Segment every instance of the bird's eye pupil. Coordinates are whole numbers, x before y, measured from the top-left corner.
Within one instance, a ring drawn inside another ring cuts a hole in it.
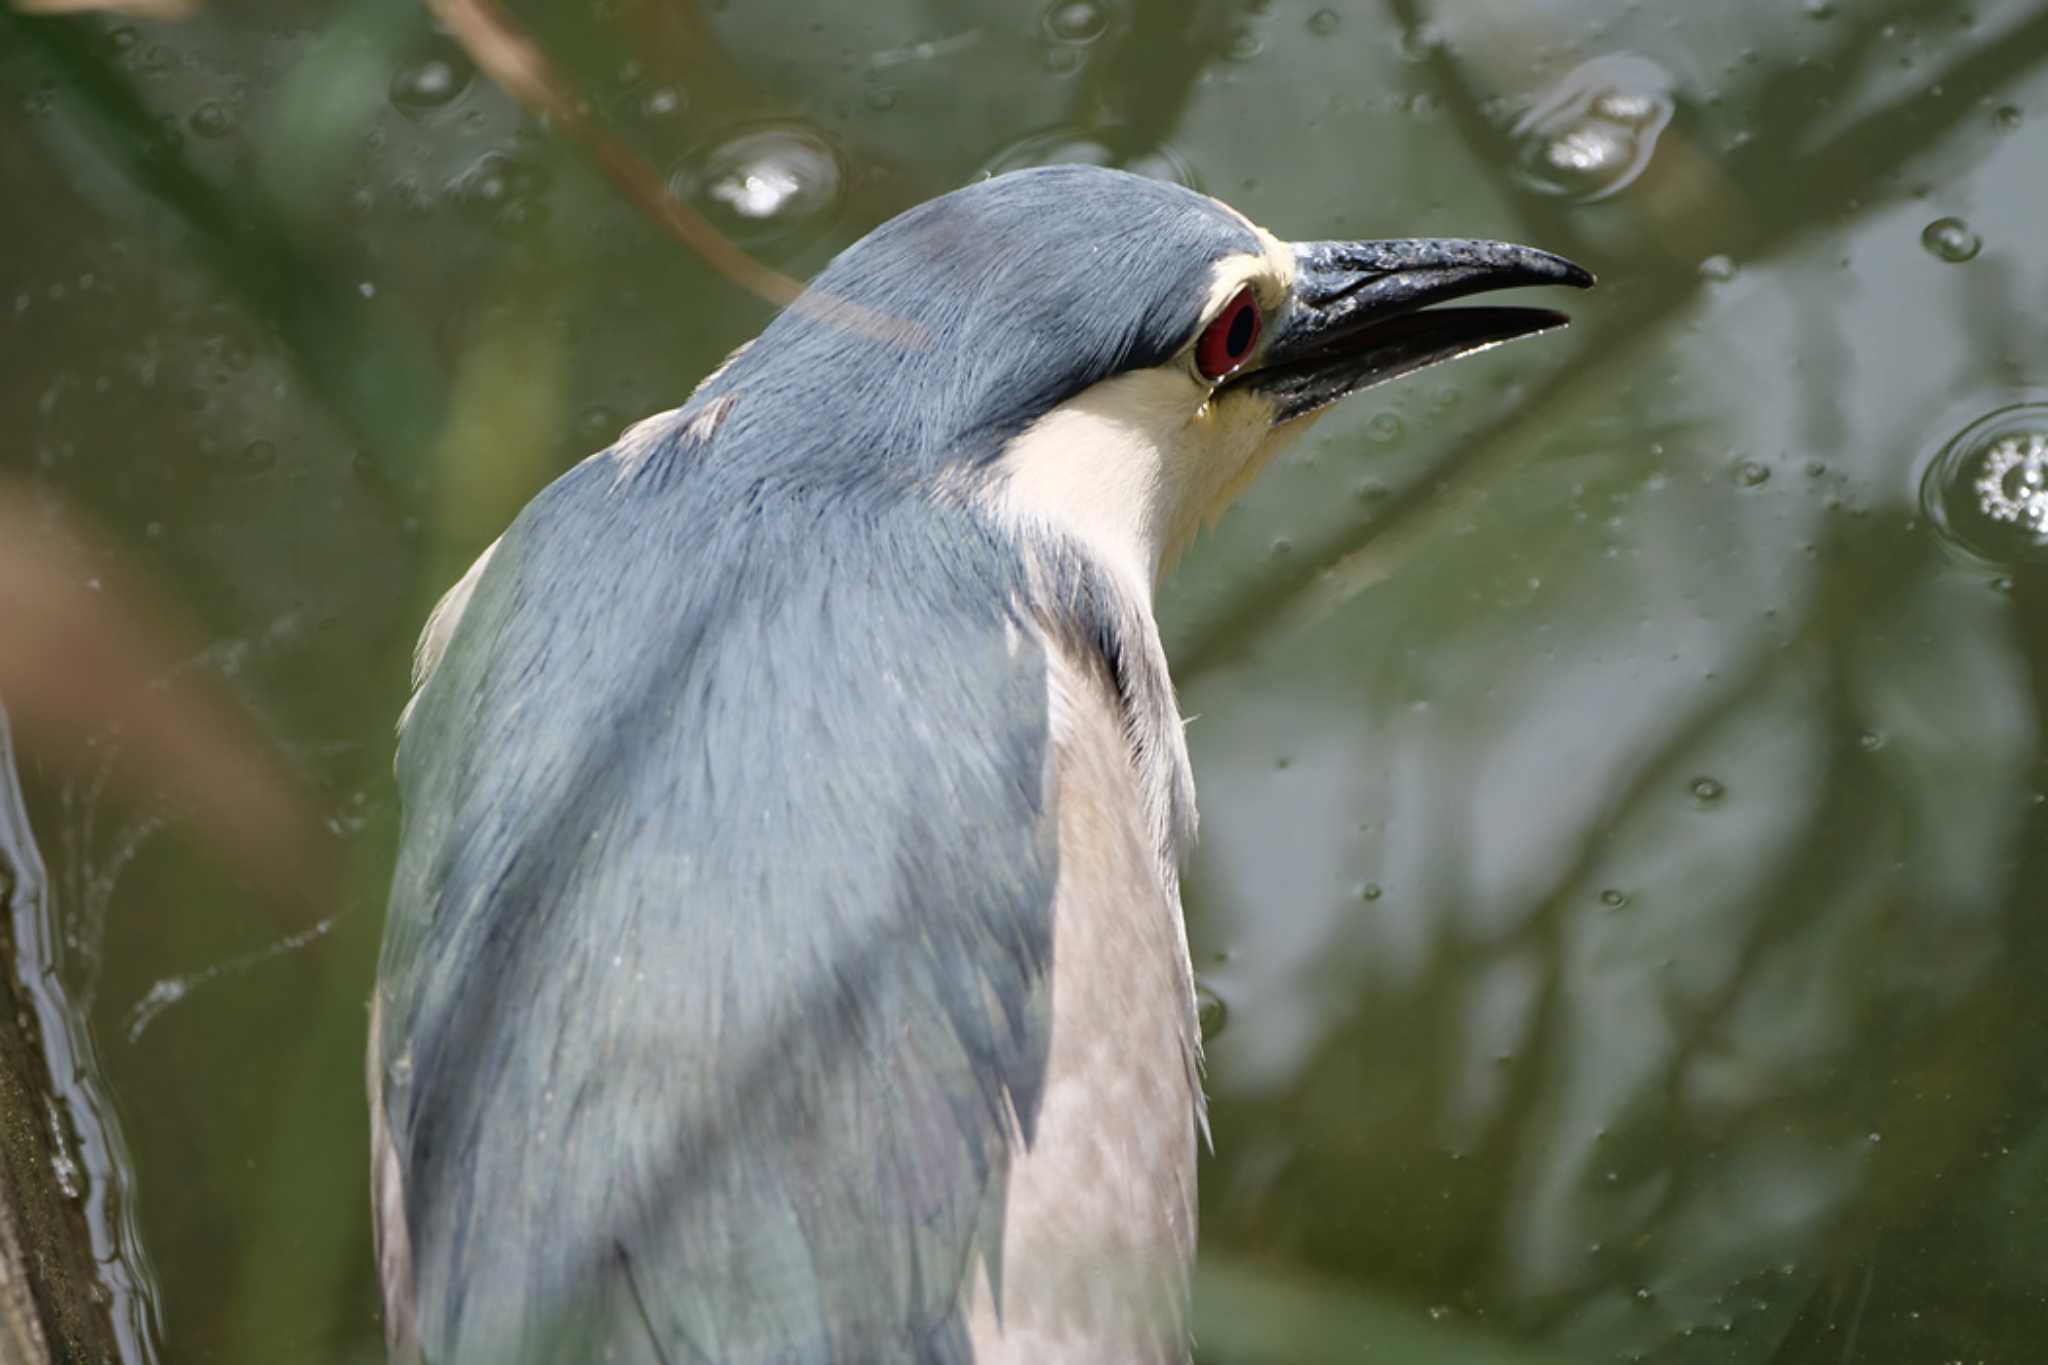
[[[1238,292],[1215,319],[1204,329],[1196,344],[1196,364],[1202,375],[1211,380],[1221,379],[1239,367],[1248,356],[1256,343],[1260,332],[1261,320],[1255,296],[1247,286]]]
[[[1235,310],[1228,333],[1228,350],[1234,356],[1241,356],[1248,351],[1256,331],[1257,325],[1255,312],[1249,308]]]

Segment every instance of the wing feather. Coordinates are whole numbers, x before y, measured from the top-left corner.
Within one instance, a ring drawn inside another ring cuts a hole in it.
[[[1044,651],[1010,614],[1018,572],[979,522],[926,504],[777,492],[771,518],[760,492],[687,476],[686,409],[665,448],[638,452],[630,481],[598,459],[572,470],[531,504],[468,584],[459,612],[437,615],[434,666],[408,717],[398,763],[405,816],[376,1000],[382,1033],[371,1076],[403,1218],[410,1284],[389,1285],[432,1361],[966,1362],[961,1286],[999,1243],[1011,1143],[1036,1115],[1048,1044],[1047,979],[1056,860]]]

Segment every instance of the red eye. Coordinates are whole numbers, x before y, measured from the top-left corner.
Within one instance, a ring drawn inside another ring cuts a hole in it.
[[[1261,332],[1261,319],[1253,291],[1248,286],[1238,293],[1203,331],[1196,344],[1195,357],[1198,370],[1206,379],[1219,380],[1239,368],[1255,346]]]

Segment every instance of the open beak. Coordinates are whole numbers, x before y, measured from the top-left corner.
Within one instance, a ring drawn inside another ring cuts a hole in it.
[[[1478,293],[1536,285],[1592,286],[1593,275],[1568,260],[1533,248],[1497,242],[1451,239],[1295,243],[1297,273],[1291,300],[1271,323],[1266,348],[1251,368],[1228,381],[1266,396],[1276,405],[1276,423],[1307,416],[1354,392],[1443,361],[1567,324],[1566,316],[1551,310],[1504,307],[1434,308],[1430,306]]]

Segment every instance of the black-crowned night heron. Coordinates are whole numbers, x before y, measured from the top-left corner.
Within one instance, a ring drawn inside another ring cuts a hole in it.
[[[1113,171],[1066,167],[1006,174],[910,209],[840,254],[790,309],[670,413],[644,421],[539,494],[428,620],[398,752],[404,833],[373,1012],[370,1068],[377,1247],[393,1354],[439,1362],[1124,1363],[1184,1360],[1201,1099],[1200,1044],[1177,878],[1196,823],[1188,753],[1150,603],[1159,574],[1315,413],[1353,390],[1564,321],[1544,310],[1425,307],[1504,286],[1591,283],[1570,262],[1524,247],[1464,240],[1284,243],[1212,198]]]

